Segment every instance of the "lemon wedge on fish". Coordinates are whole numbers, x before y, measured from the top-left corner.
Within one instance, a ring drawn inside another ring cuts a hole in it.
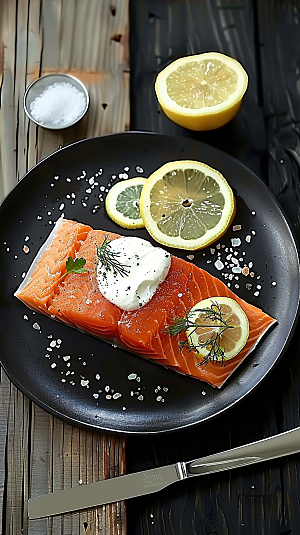
[[[249,322],[246,314],[236,301],[230,298],[217,296],[200,301],[188,313],[188,326],[186,330],[186,335],[190,346],[197,355],[201,358],[213,361],[225,361],[233,358],[244,348],[249,336]]]

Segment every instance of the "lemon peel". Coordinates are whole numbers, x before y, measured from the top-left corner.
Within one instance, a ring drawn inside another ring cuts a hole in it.
[[[215,52],[189,56],[177,59],[160,72],[156,78],[155,87],[157,98],[163,111],[172,121],[190,130],[211,130],[223,126],[235,116],[241,105],[243,97],[248,85],[248,75],[239,62],[231,57]]]
[[[205,359],[209,359],[213,343],[218,344],[219,352],[214,351],[213,361],[225,361],[234,358],[245,346],[249,336],[249,322],[246,314],[237,302],[230,298],[217,296],[203,300],[198,303],[189,311],[188,316],[189,324],[194,325],[186,329],[186,335],[190,346],[199,357]],[[221,320],[217,319],[212,320],[213,315],[209,311],[216,311],[216,317],[221,317]]]
[[[140,196],[147,179],[143,177],[135,177],[115,184],[108,193],[105,200],[105,206],[107,213],[112,220],[120,226],[128,229],[145,227],[140,214],[139,205]]]
[[[160,244],[174,248],[194,250],[204,248],[215,241],[224,234],[234,218],[235,212],[235,199],[231,188],[221,173],[205,164],[200,162],[184,160],[167,163],[155,171],[147,180],[143,188],[140,200],[140,211],[145,227],[153,238]]]

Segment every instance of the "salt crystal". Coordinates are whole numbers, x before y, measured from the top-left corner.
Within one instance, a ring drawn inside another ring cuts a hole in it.
[[[133,373],[132,373],[130,374],[129,374],[127,378],[129,379],[127,380],[133,380],[137,378],[137,374]]]
[[[220,261],[222,260],[218,260],[214,263],[214,267],[215,266],[217,270],[220,270],[224,268],[224,266],[223,262]]]
[[[80,381],[82,387],[86,387],[89,388],[89,380],[86,380],[82,379],[81,382]]]
[[[47,87],[30,105],[30,110],[33,118],[41,124],[65,126],[71,123],[80,117],[84,111],[86,104],[86,100],[83,93],[69,83],[63,82],[58,82]]]
[[[232,238],[231,241],[231,243],[233,247],[237,247],[237,246],[241,245],[241,241],[240,238]]]

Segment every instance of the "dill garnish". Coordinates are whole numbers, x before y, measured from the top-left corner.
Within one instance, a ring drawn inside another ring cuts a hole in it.
[[[111,240],[109,240],[108,236],[105,236],[103,243],[100,247],[96,244],[97,252],[97,256],[100,262],[104,268],[108,271],[112,271],[114,275],[120,274],[123,277],[129,275],[129,267],[121,263],[118,259],[121,253],[113,251],[110,247]]]
[[[228,329],[233,327],[228,324],[224,318],[219,304],[215,301],[211,300],[211,306],[209,307],[194,309],[186,314],[183,318],[179,317],[175,317],[172,324],[166,327],[166,332],[173,336],[178,336],[183,332],[186,336],[186,340],[179,341],[179,347],[181,351],[186,347],[196,353],[201,353],[201,349],[207,349],[208,353],[198,365],[199,367],[210,362],[216,362],[220,360],[224,365],[226,358],[224,349],[220,345],[223,333]],[[205,341],[199,342],[195,345],[192,341],[192,335],[200,328],[213,328],[213,334]],[[199,315],[193,319],[198,311]]]

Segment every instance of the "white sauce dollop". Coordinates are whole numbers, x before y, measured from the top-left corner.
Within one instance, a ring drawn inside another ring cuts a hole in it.
[[[126,266],[127,274],[122,276],[120,273],[109,270],[99,262],[97,269],[97,278],[99,290],[105,298],[122,309],[127,311],[131,311],[139,309],[151,300],[159,285],[163,282],[167,275],[171,264],[171,257],[169,253],[161,248],[152,246],[148,241],[135,237],[126,237],[113,240],[109,245],[110,250],[118,255],[116,258],[121,265]]]

